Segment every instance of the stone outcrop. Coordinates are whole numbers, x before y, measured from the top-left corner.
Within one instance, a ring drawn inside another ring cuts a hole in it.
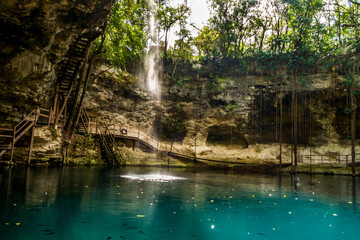
[[[0,1],[0,8],[0,86],[0,122],[18,121],[22,113],[28,113],[36,104],[45,107],[50,106],[53,99],[54,88],[56,81],[56,67],[61,61],[68,49],[70,44],[77,36],[104,25],[111,11],[113,0],[47,0],[25,1],[16,0],[12,1]]]

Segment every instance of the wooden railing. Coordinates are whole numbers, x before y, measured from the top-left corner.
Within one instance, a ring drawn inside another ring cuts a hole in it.
[[[105,136],[110,144],[113,156],[113,157],[115,160],[116,161],[120,161],[120,164],[123,164],[124,162],[123,156],[122,155],[118,149],[115,143],[115,138],[116,136],[112,134],[112,133],[109,128],[108,125],[105,125]],[[117,159],[118,156],[121,159]]]
[[[90,135],[94,135],[98,136],[101,142],[101,144],[108,157],[108,162],[110,165],[121,164],[123,163],[123,159],[121,154],[118,150],[115,143],[115,135],[113,135],[113,132],[109,130],[109,126],[105,123],[93,122],[91,122],[90,118],[85,108],[81,108],[81,111],[79,121],[79,127],[80,127],[84,130],[86,134]],[[121,159],[117,159],[118,156]]]
[[[180,146],[175,147],[176,143],[167,144],[163,144],[155,137],[151,135],[146,133],[139,128],[128,124],[127,125],[117,124],[113,122],[110,123],[105,121],[101,122],[95,121],[97,122],[92,121],[87,112],[85,108],[81,108],[81,115],[79,121],[85,129],[84,130],[87,134],[92,135],[98,135],[103,144],[105,149],[109,155],[115,153],[119,155],[123,162],[123,158],[121,154],[118,150],[115,143],[116,138],[123,138],[137,141],[141,143],[154,151],[166,151],[170,155],[190,159],[195,159],[195,156],[186,154],[183,153]],[[202,159],[198,160],[210,161],[214,161],[216,160]]]
[[[115,142],[115,138],[123,138],[135,140],[140,142],[149,148],[155,151],[159,151],[176,152],[180,155],[187,156],[188,159],[192,157],[187,155],[182,154],[182,151],[175,147],[174,144],[161,144],[160,140],[153,136],[148,134],[136,127],[129,125],[124,125],[113,123],[109,123],[105,121],[101,122],[96,121],[92,121],[87,112],[86,109],[82,108],[81,113],[80,119],[79,121],[85,129],[84,129],[87,134],[92,135],[98,134],[104,144],[104,145],[111,146],[106,148],[114,150],[122,158],[121,154],[116,147]]]
[[[339,165],[343,164],[348,165],[352,163],[352,156],[350,155],[338,155],[335,157],[333,157],[325,155],[299,155],[299,163],[319,164],[339,164]],[[355,156],[355,163],[360,163],[360,155],[358,154],[356,155]]]
[[[30,129],[34,128],[41,116],[42,117],[48,120],[45,122],[49,125],[54,122],[55,116],[54,112],[50,109],[41,108],[37,107],[27,115],[16,125],[12,129],[0,128],[0,137],[7,139],[0,147],[1,153],[0,151],[0,156],[4,154],[7,150],[11,150],[11,154],[10,163],[12,163],[13,159],[15,145],[17,141],[21,139]],[[32,132],[31,137],[29,155],[28,160],[28,164],[30,163],[31,151],[33,139],[33,134]]]
[[[116,155],[117,155],[123,160],[121,153],[118,150],[115,143],[116,138],[125,138],[138,141],[155,151],[166,151],[170,155],[181,157],[189,159],[219,162],[223,162],[216,160],[199,158],[184,153],[175,143],[167,144],[163,144],[155,137],[146,133],[138,128],[130,125],[122,125],[114,123],[101,122],[92,122],[85,108],[82,108],[80,115],[79,122],[83,127],[87,135],[92,135],[97,134],[105,151],[110,158],[109,163],[114,165],[117,160]],[[29,130],[34,128],[39,121],[40,117],[44,118],[46,122],[42,121],[43,124],[53,125],[56,118],[55,113],[52,109],[48,109],[37,107],[27,115],[15,126],[11,129],[7,128],[0,128],[0,138],[4,138],[5,140],[0,146],[0,157],[6,150],[11,150],[11,156],[10,163],[12,163],[15,145],[17,141],[23,137]],[[299,155],[299,163],[320,164],[343,164],[348,165],[352,164],[352,159],[351,155],[340,155],[336,156],[318,155]],[[355,163],[360,165],[360,156],[358,153],[355,157]],[[30,163],[30,159],[31,147],[33,139],[33,135],[32,133],[30,148],[28,163]],[[235,164],[239,162],[231,162]]]
[[[116,160],[113,154],[111,143],[108,140],[106,136],[106,133],[103,133],[103,132],[99,126],[96,130],[96,132],[99,137],[104,150],[105,150],[107,155],[110,159],[108,159],[110,165],[114,165]]]

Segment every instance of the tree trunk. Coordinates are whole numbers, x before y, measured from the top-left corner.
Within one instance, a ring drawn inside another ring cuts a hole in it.
[[[265,34],[267,30],[266,28],[267,26],[266,25],[264,26],[263,27],[260,39],[260,43],[259,50],[262,51],[264,39],[265,38]]]
[[[338,37],[339,45],[342,45],[341,34],[341,15],[339,3],[337,3],[338,5],[337,12],[338,10],[338,19],[339,17],[338,22],[338,27],[337,25],[338,29]]]
[[[297,109],[297,83],[297,72],[296,69],[293,73],[293,86],[294,88],[292,92],[292,147],[292,172],[294,173],[296,172],[297,164],[297,139],[298,135],[297,133],[298,129],[297,124],[298,120]]]
[[[297,76],[297,72],[294,77],[295,83],[295,100],[294,117],[294,163],[295,169],[294,167],[294,172],[296,172],[298,163],[297,145],[298,141],[298,95],[298,87]]]
[[[357,108],[355,103],[353,97],[350,97],[351,101],[351,108],[352,106],[351,115],[351,149],[352,167],[352,175],[354,176],[356,175],[355,168],[355,163],[356,155],[355,150],[356,132],[356,118]]]
[[[167,51],[168,39],[168,29],[166,29],[165,32],[165,38],[164,47],[164,51],[165,57],[167,55]]]
[[[280,166],[281,168],[282,162],[282,114],[283,102],[282,104],[283,99],[281,97],[280,102],[280,131],[279,138],[280,150],[280,154],[279,158]]]

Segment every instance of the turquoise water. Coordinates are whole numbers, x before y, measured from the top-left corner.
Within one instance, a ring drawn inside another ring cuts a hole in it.
[[[31,169],[13,168],[0,170],[0,239],[74,239],[79,240],[84,239],[141,239],[153,240],[166,239],[316,239],[360,239],[359,192],[360,183],[358,178],[320,175],[277,176],[256,174],[243,174],[231,172],[202,171],[178,169],[129,168],[121,169],[77,168],[37,168]]]

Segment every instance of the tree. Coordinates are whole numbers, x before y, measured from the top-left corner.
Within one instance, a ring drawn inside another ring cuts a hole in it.
[[[292,131],[293,141],[294,165],[292,170],[296,172],[298,161],[297,145],[298,141],[298,92],[299,76],[303,75],[314,62],[314,56],[311,54],[312,50],[311,34],[313,29],[313,24],[314,16],[323,8],[323,2],[320,0],[283,0],[287,5],[286,18],[291,30],[288,37],[290,42],[290,49],[287,51],[291,52],[289,63],[289,67],[293,84],[292,98],[293,110],[292,116],[293,122],[293,127]]]
[[[120,0],[115,3],[106,32],[106,38],[104,44],[103,58],[110,64],[131,72],[136,72],[137,68],[139,67],[145,53],[145,49],[147,36],[146,32],[149,7],[146,0]],[[96,45],[100,45],[100,40],[98,40]]]
[[[211,24],[218,35],[218,43],[220,55],[223,57],[229,56],[233,56],[237,57],[241,55],[244,49],[245,39],[250,29],[250,22],[254,16],[249,12],[257,5],[257,1],[253,0],[249,1],[241,0],[242,1],[228,0],[209,0],[211,7],[213,11],[210,21]]]
[[[198,53],[198,55],[203,56],[207,58],[210,58],[215,57],[219,55],[219,51],[216,43],[218,40],[219,35],[218,32],[208,26],[204,26],[200,31],[199,33],[194,39],[193,43],[197,49]]]
[[[180,22],[184,22],[189,17],[191,9],[185,5],[187,4],[181,4],[176,7],[172,7],[167,4],[163,4],[165,5],[159,5],[156,15],[159,22],[160,27],[164,33],[164,51],[165,55],[167,54],[168,42],[168,36],[169,32],[172,27]]]

